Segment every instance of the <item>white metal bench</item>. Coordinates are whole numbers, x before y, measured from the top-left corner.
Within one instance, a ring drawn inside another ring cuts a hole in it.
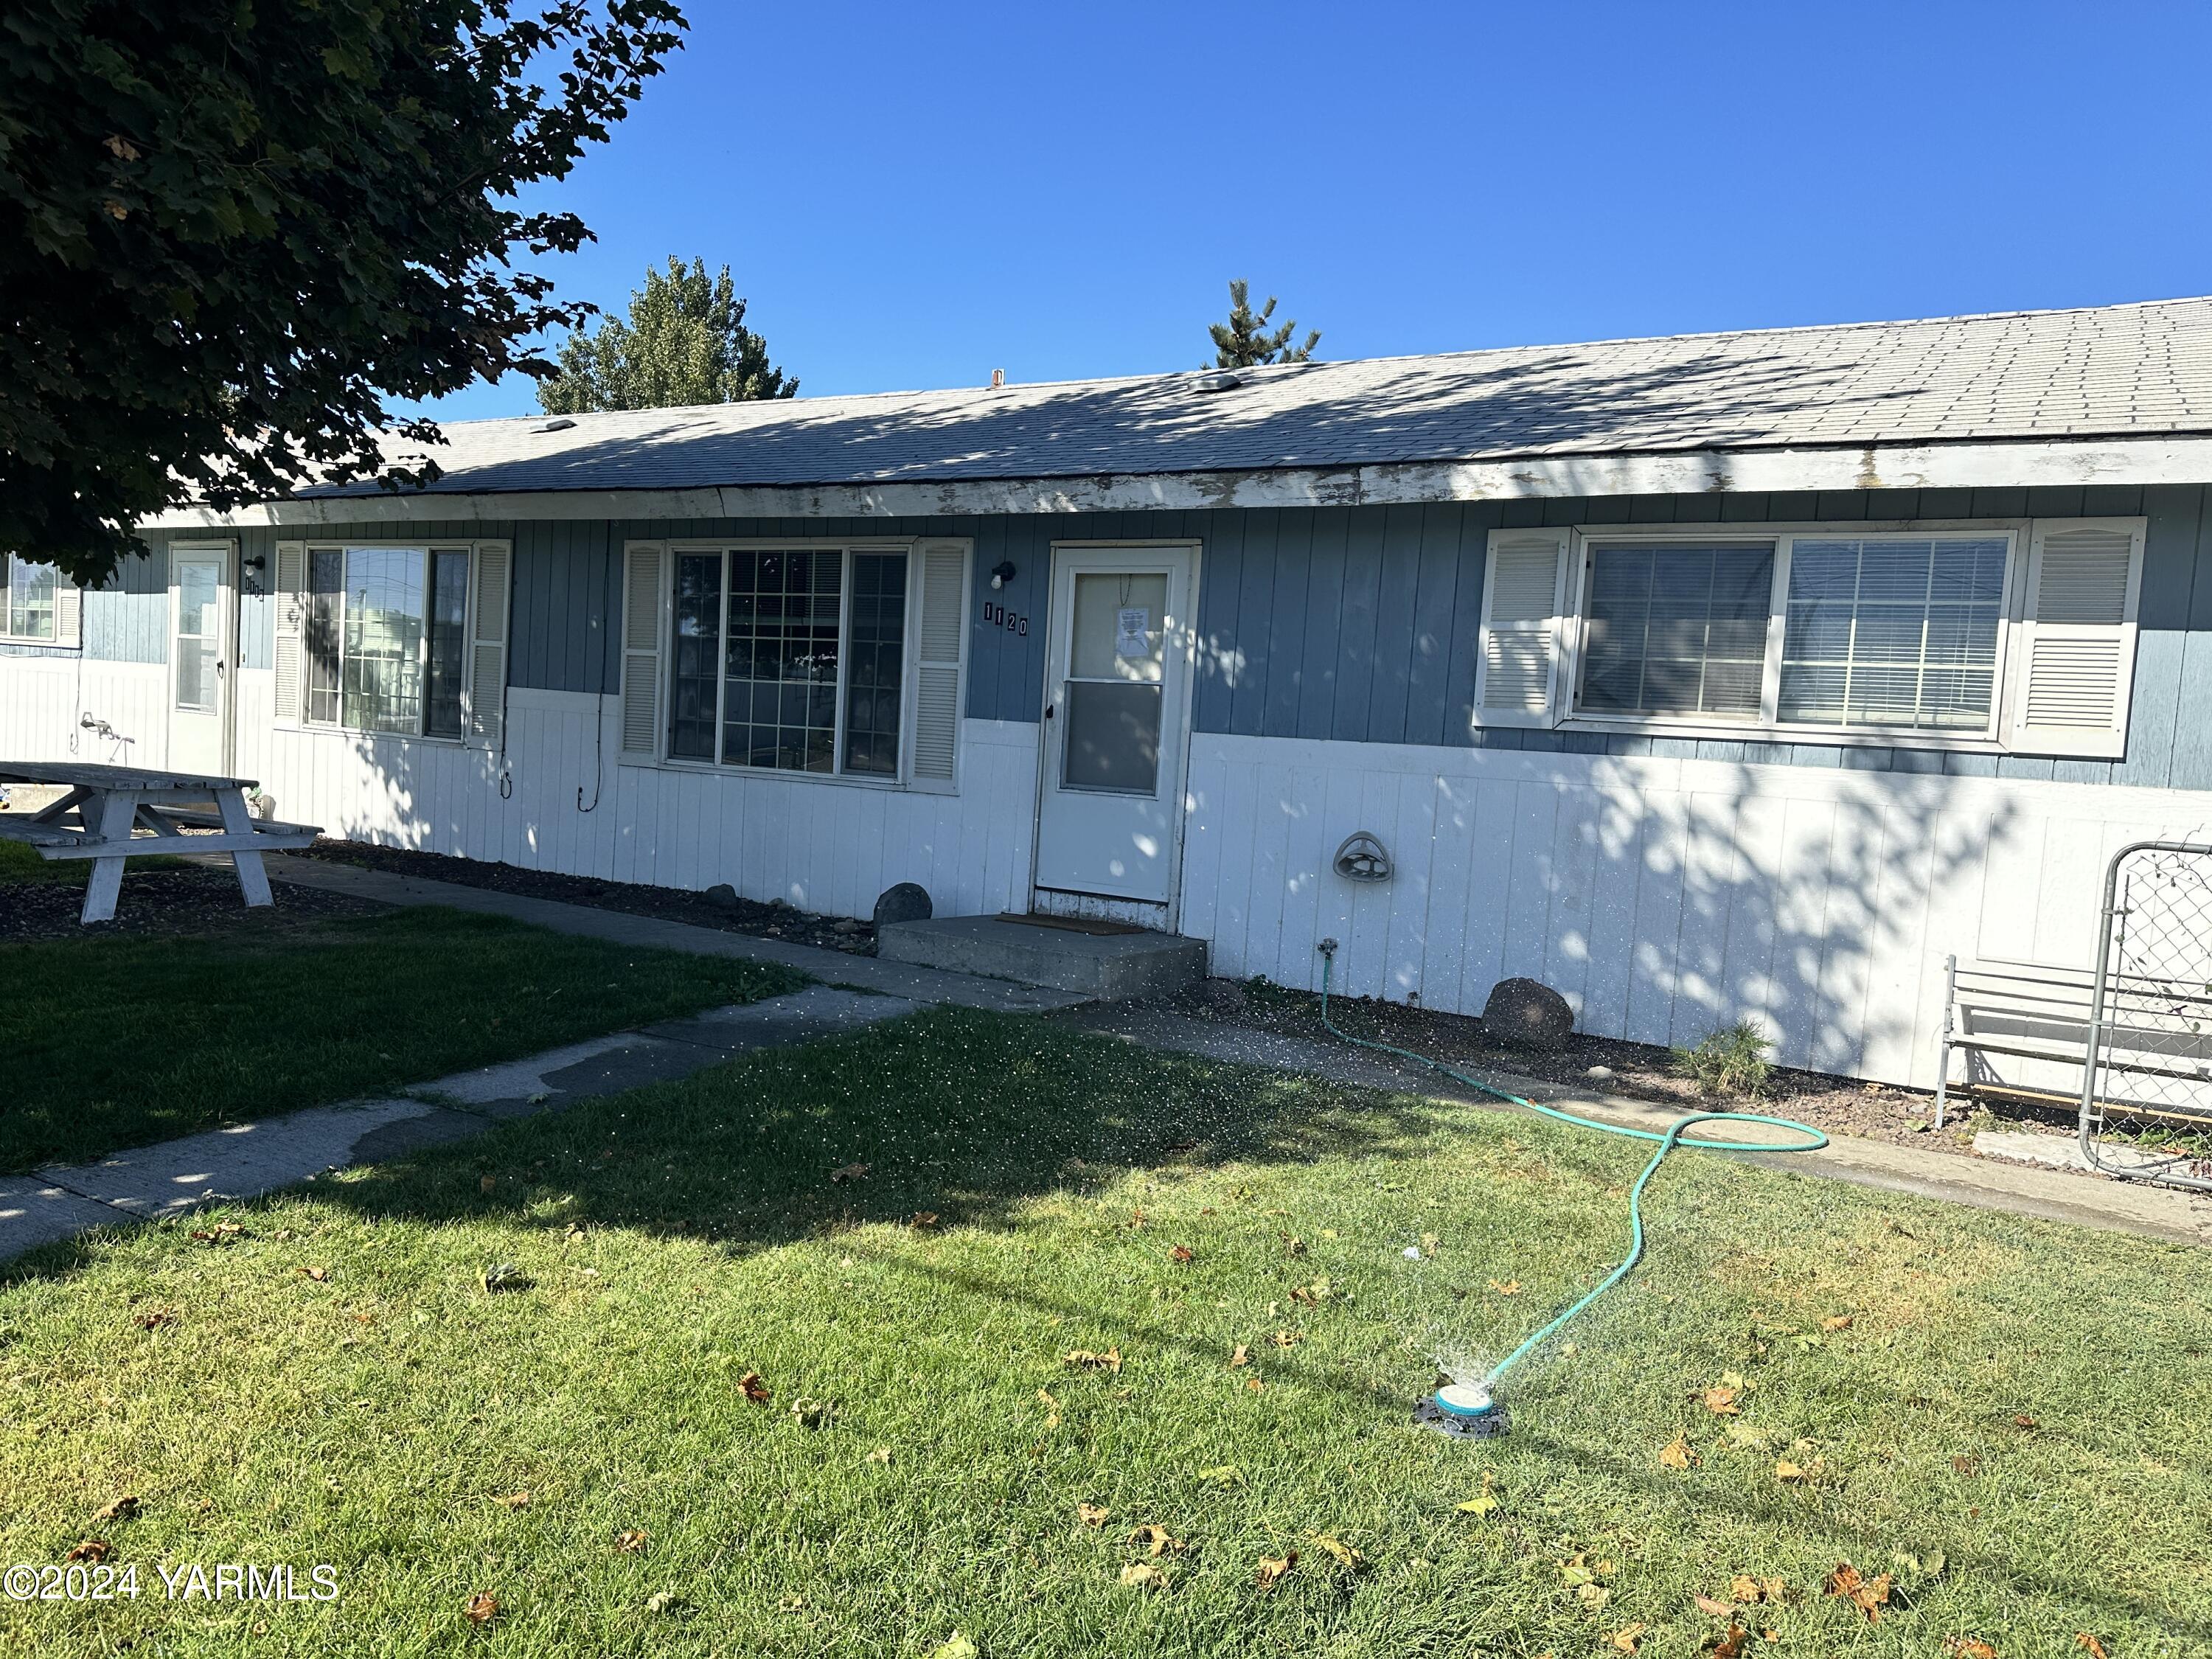
[[[1954,955],[1946,958],[1947,984],[1935,1122],[1942,1127],[1949,1096],[1954,1090],[2001,1093],[2075,1111],[2082,1107],[2081,1074],[2087,1063],[2095,981],[2092,971],[2021,965],[1961,964]],[[2212,1023],[2212,994],[2194,996],[2168,983],[2113,987],[2098,1042],[2106,1056],[2123,1056],[2128,1072],[2192,1079],[2200,1076],[2207,1039],[2179,1036],[2168,1023],[2153,1018],[2177,997],[2200,1003]],[[1976,1076],[1977,1058],[1994,1055],[2062,1066],[2072,1074],[2070,1086],[2047,1089]],[[2142,1103],[2114,1101],[2111,1108],[2133,1115],[2203,1125],[2194,1114],[2163,1110]],[[1967,1055],[1965,1077],[1953,1083],[1954,1054]]]
[[[94,863],[80,917],[83,924],[112,919],[126,860],[133,856],[228,854],[247,907],[269,906],[273,901],[261,854],[311,846],[319,833],[317,827],[255,819],[244,799],[253,781],[91,764],[0,763],[0,782],[59,786],[66,793],[36,814],[0,814],[0,837],[30,845],[44,860],[90,860]]]

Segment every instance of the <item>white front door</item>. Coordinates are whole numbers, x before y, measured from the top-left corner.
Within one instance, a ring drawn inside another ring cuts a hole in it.
[[[1174,892],[1194,647],[1194,548],[1176,547],[1061,547],[1054,550],[1048,647],[1042,763],[1035,884],[1050,891],[1169,904]]]
[[[236,599],[228,549],[173,549],[170,555],[172,610],[169,739],[167,769],[173,772],[226,777],[231,768],[231,735]]]

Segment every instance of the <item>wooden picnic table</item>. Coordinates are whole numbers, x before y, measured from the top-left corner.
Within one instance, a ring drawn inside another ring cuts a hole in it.
[[[255,781],[170,773],[113,765],[0,762],[0,784],[58,786],[66,793],[35,814],[0,814],[0,837],[29,843],[44,859],[94,860],[80,921],[88,924],[112,919],[126,860],[136,855],[228,854],[247,907],[266,907],[273,902],[262,854],[311,846],[318,828],[256,819],[246,805],[246,792],[258,786]]]

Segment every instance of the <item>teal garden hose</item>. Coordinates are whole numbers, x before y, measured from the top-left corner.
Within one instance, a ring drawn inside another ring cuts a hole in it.
[[[1506,1373],[1622,1280],[1639,1261],[1646,1245],[1641,1204],[1645,1189],[1668,1156],[1679,1148],[1732,1152],[1814,1152],[1830,1144],[1826,1133],[1803,1122],[1778,1116],[1743,1112],[1703,1112],[1686,1115],[1662,1132],[1605,1122],[1524,1098],[1417,1052],[1351,1035],[1336,1025],[1328,1015],[1334,960],[1338,946],[1334,939],[1322,940],[1321,1021],[1325,1029],[1345,1042],[1394,1056],[1437,1072],[1479,1092],[1573,1127],[1657,1144],[1629,1193],[1628,1209],[1631,1234],[1629,1253],[1599,1283],[1530,1334],[1477,1384],[1454,1382],[1416,1407],[1415,1419],[1455,1434],[1483,1435],[1503,1432],[1505,1415],[1494,1399],[1497,1384]],[[1795,1139],[1753,1145],[1686,1135],[1696,1125],[1722,1122],[1764,1126],[1788,1132]]]

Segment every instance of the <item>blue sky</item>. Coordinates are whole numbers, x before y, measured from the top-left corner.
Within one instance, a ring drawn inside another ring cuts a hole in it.
[[[1656,333],[2099,303],[2212,291],[2210,6],[2154,5],[1471,4],[755,5],[690,0],[690,42],[609,143],[549,196],[580,212],[600,240],[580,256],[544,264],[567,294],[618,309],[648,265],[675,253],[730,264],[777,362],[802,379],[802,395],[1026,380],[1173,370],[1199,364],[1235,276],[1323,335],[1320,356],[1341,358]],[[442,401],[445,419],[534,411],[531,384],[516,377]]]

